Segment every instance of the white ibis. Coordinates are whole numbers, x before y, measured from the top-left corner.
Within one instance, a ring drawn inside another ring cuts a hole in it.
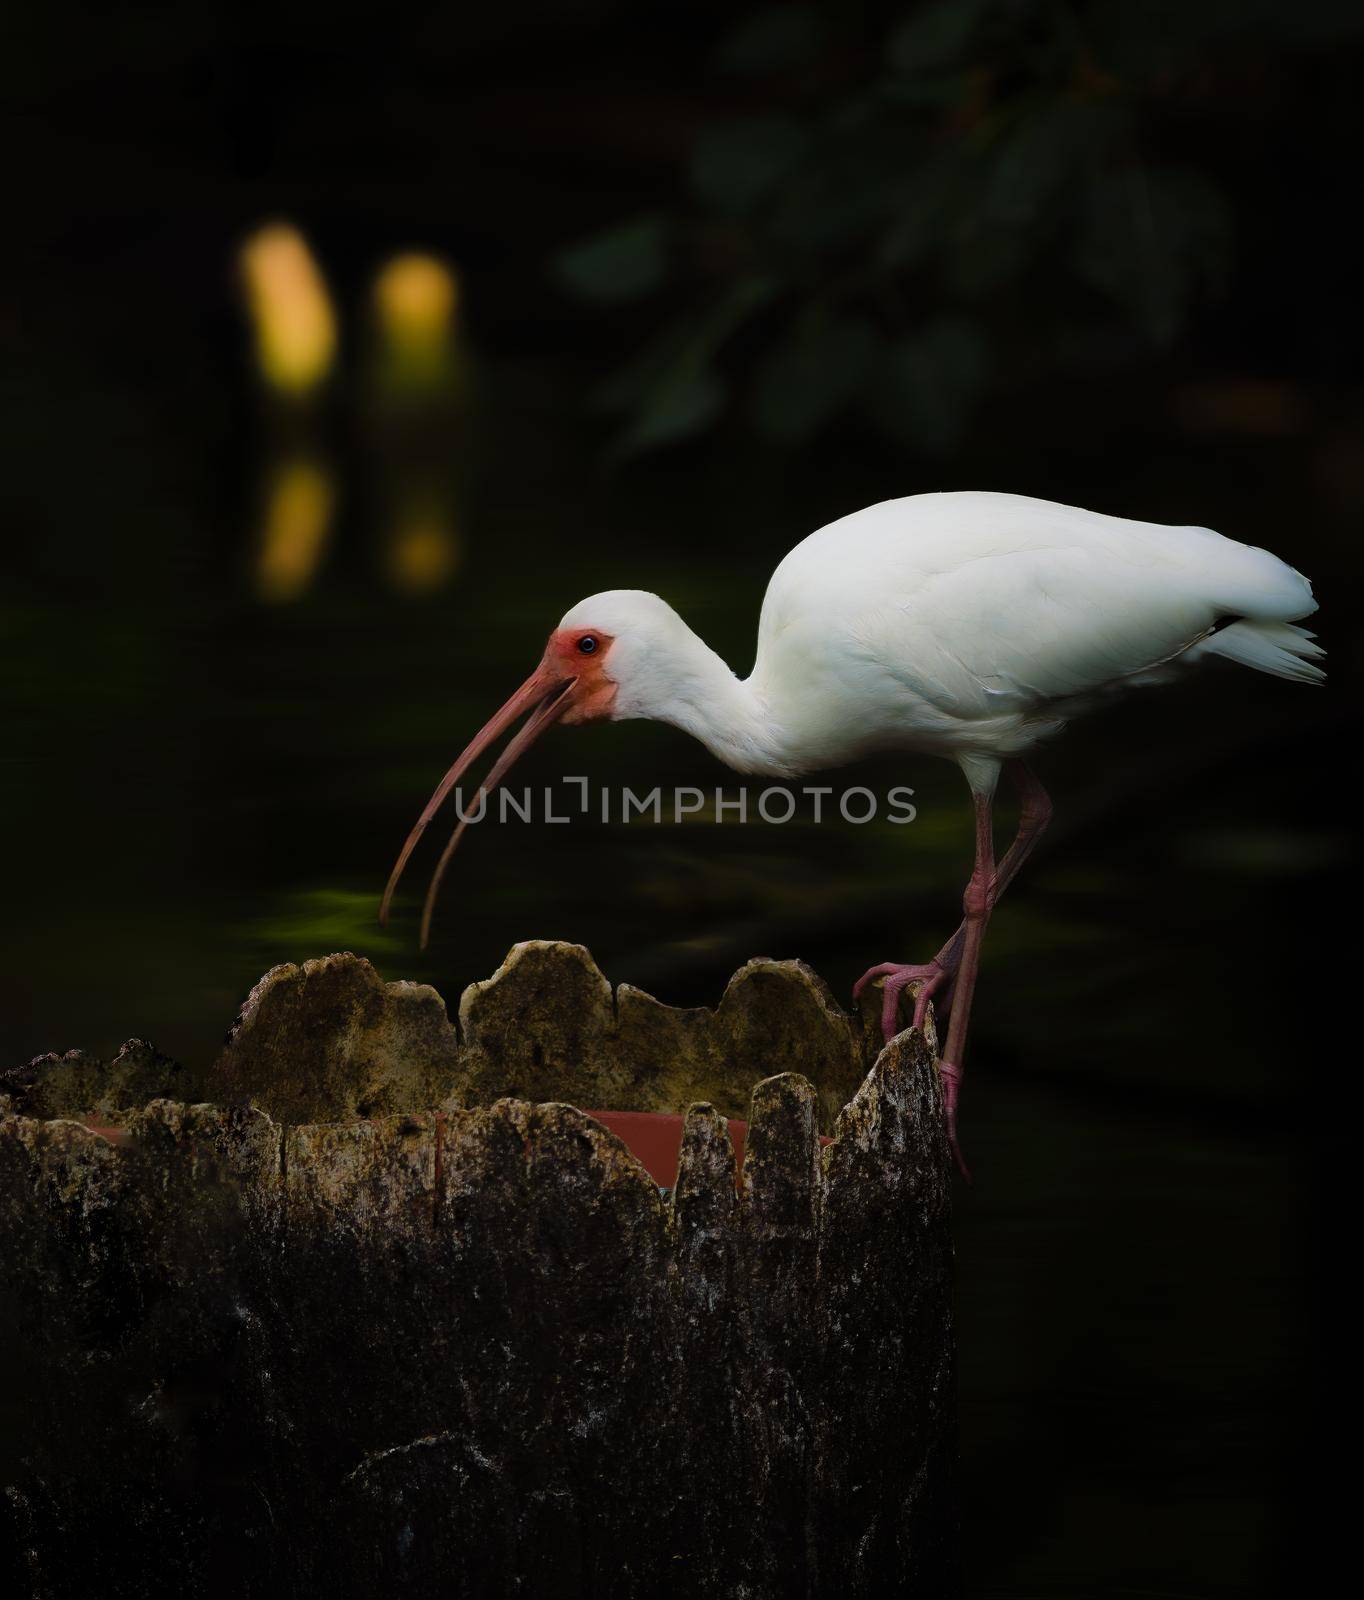
[[[676,725],[738,772],[784,778],[837,766],[874,751],[917,750],[956,760],[975,802],[975,858],[959,928],[929,962],[874,965],[855,988],[884,979],[883,1030],[893,1035],[902,990],[918,982],[914,1021],[920,1027],[931,996],[950,1017],[941,1067],[949,1139],[964,1173],[955,1129],[964,1050],[983,937],[992,908],[1036,844],[1051,815],[1049,798],[1022,758],[1103,691],[1161,681],[1214,656],[1300,683],[1323,679],[1312,634],[1292,624],[1316,610],[1308,580],[1275,556],[1201,528],[1147,524],[1002,492],[929,493],[878,504],[824,526],[796,546],[777,567],[763,601],[754,671],[740,680],[659,596],[629,589],[600,593],[573,606],[552,633],[537,670],[472,741],[442,780],[403,847],[384,894],[381,921],[417,839],[468,767],[524,713],[530,716],[494,764],[483,789],[494,789],[519,755],[551,724],[648,718]],[[1007,772],[1022,802],[1017,836],[998,863],[993,850],[992,802],[1001,772]],[[465,825],[461,819],[436,867],[423,914],[423,945],[440,883]]]

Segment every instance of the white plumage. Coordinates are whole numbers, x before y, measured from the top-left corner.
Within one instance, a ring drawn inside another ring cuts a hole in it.
[[[1282,677],[1313,680],[1324,676],[1311,660],[1323,653],[1304,630],[1285,626],[1316,609],[1308,580],[1274,556],[1204,529],[1136,522],[1012,494],[963,492],[921,495],[879,504],[826,525],[796,546],[775,569],[763,603],[754,671],[742,684],[660,599],[635,591],[611,591],[580,602],[565,615],[560,628],[594,627],[614,637],[608,670],[619,685],[613,717],[650,717],[683,726],[737,770],[788,776],[841,764],[874,750],[908,748],[954,757],[984,778],[992,762],[1024,753],[1103,690],[1149,682],[1213,653]]]
[[[930,995],[951,1019],[941,1063],[948,1128],[953,1150],[961,1066],[983,932],[991,910],[1036,843],[1052,813],[1047,795],[1020,757],[1105,692],[1166,680],[1212,655],[1289,680],[1319,682],[1321,649],[1296,622],[1317,609],[1307,579],[1273,555],[1201,528],[1137,522],[1005,493],[922,494],[873,506],[820,528],[793,549],[775,570],[763,602],[754,671],[741,681],[659,596],[627,589],[594,595],[566,613],[535,673],[472,742],[446,775],[411,833],[390,878],[382,914],[420,834],[466,768],[525,712],[531,715],[494,766],[486,785],[494,788],[519,754],[553,721],[650,718],[682,727],[739,772],[788,777],[842,764],[877,750],[913,749],[956,759],[972,788],[976,823],[975,861],[959,929],[927,964],[881,963],[858,983],[884,979],[883,1024],[888,1038],[898,1025],[900,992],[916,984],[914,1022],[923,1025]],[[1018,837],[996,864],[992,833],[992,798],[1002,769],[1007,770],[1021,797]],[[445,849],[426,899],[423,941],[442,876],[463,830],[462,822]]]

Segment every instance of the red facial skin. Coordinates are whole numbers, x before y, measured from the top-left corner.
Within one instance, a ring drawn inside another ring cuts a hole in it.
[[[567,725],[575,725],[608,717],[617,692],[617,685],[604,668],[613,640],[611,636],[591,628],[557,629],[551,636],[546,649],[543,665],[563,677],[577,680],[567,707],[558,720]],[[581,641],[589,637],[597,641],[597,650],[584,654],[580,647]]]

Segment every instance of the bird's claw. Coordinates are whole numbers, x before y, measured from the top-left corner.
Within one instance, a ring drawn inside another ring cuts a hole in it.
[[[899,1030],[899,1002],[904,989],[913,982],[920,985],[916,993],[912,1026],[917,1029],[923,1028],[930,999],[949,985],[955,974],[936,959],[922,964],[882,963],[868,970],[854,985],[854,999],[860,999],[863,991],[870,983],[879,978],[884,980],[881,1018],[883,1037],[888,1042]]]
[[[882,1030],[887,1042],[898,1032],[900,997],[907,986],[918,983],[912,1027],[922,1030],[930,999],[936,994],[943,995],[942,1011],[946,1013],[955,969],[935,959],[923,964],[882,963],[868,970],[854,985],[854,1000],[859,999],[868,985],[878,979],[883,979]],[[957,1136],[957,1108],[963,1074],[960,1067],[948,1061],[939,1061],[939,1072],[942,1088],[945,1126],[952,1157],[964,1180],[969,1183],[971,1175],[962,1153]]]

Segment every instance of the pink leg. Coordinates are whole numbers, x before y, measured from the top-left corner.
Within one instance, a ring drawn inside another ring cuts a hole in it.
[[[992,909],[1031,854],[1053,815],[1052,803],[1041,783],[1023,761],[1016,759],[1006,763],[1005,770],[1020,797],[1020,812],[1017,835],[995,870],[991,905]],[[956,932],[934,959],[934,963],[945,971],[945,980],[940,986],[941,998],[937,1007],[945,1021],[950,1011],[956,972],[959,967],[966,933],[964,920]],[[915,1027],[922,1027],[923,1010],[916,1002]]]
[[[963,897],[964,939],[946,1044],[941,1053],[940,1066],[948,1139],[959,1170],[969,1182],[970,1175],[957,1139],[957,1108],[963,1074],[962,1065],[983,937],[996,894],[991,817],[991,798],[987,793],[974,795],[976,824],[975,865]]]
[[[956,1137],[957,1106],[962,1076],[961,1065],[985,924],[994,905],[1030,855],[1052,816],[1051,802],[1040,782],[1021,760],[1013,760],[1005,768],[1021,799],[1018,833],[997,867],[993,863],[990,796],[976,794],[976,862],[964,899],[964,919],[958,929],[931,961],[923,964],[882,963],[868,970],[854,986],[855,998],[876,978],[883,978],[882,1029],[887,1041],[899,1030],[899,1000],[908,984],[918,983],[912,1027],[923,1027],[929,1000],[936,997],[940,1022],[948,1021],[949,1033],[940,1064],[950,1144],[961,1171],[968,1176]]]
[[[930,999],[934,999],[942,1022],[947,1020],[968,926],[965,920],[929,963],[915,964],[883,962],[867,970],[854,985],[854,999],[876,978],[883,978],[882,1029],[887,1041],[899,1030],[899,1006],[902,993],[909,984],[919,984],[911,1026],[922,1029]],[[996,902],[1031,854],[1052,816],[1052,805],[1046,791],[1024,762],[1012,759],[1004,768],[1020,797],[1020,815],[1017,835],[995,870],[992,905]]]

